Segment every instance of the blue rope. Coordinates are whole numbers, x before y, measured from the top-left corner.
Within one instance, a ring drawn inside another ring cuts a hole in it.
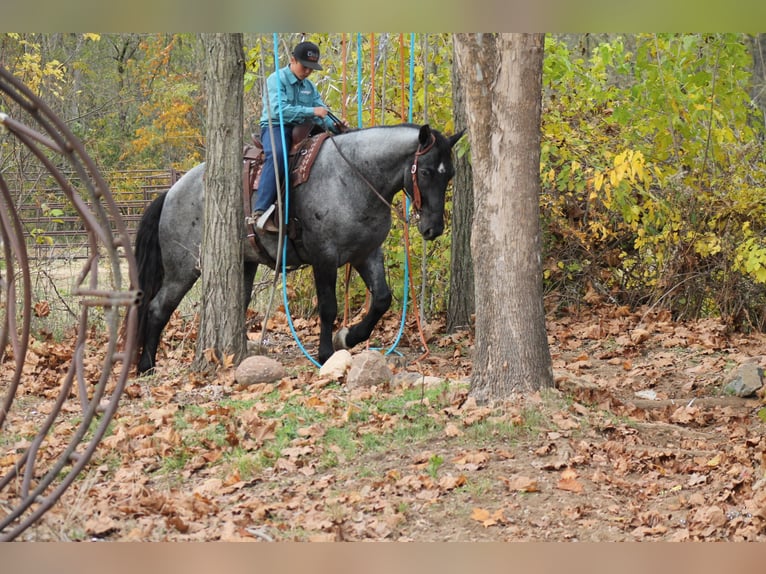
[[[385,354],[387,355],[393,352],[398,345],[403,335],[408,309],[409,291],[409,259],[405,253],[404,262],[404,283],[403,298],[402,317],[397,335],[392,345]],[[411,124],[413,120],[413,108],[412,104],[413,100],[414,66],[414,44],[415,34],[411,32],[410,49],[409,91],[408,110],[408,120]],[[410,198],[405,193],[405,225],[409,225],[410,209]]]
[[[322,365],[310,355],[301,342],[295,329],[289,307],[286,276],[287,242],[285,241],[283,246],[282,265],[282,290],[283,302],[289,326],[294,339],[303,353],[319,369]],[[404,292],[402,314],[399,330],[393,344],[386,350],[385,355],[395,352],[399,353],[396,349],[401,339],[405,327],[409,295],[409,269],[408,258],[404,257]],[[357,86],[358,124],[359,128],[363,128],[362,107],[362,35],[357,33]],[[411,32],[410,49],[409,94],[409,101],[408,122],[413,122],[413,108],[414,58],[414,46],[415,34]],[[283,183],[285,187],[285,201],[284,214],[289,213],[289,187],[288,154],[284,153],[284,172],[286,176]],[[282,147],[285,148],[286,142],[282,128],[283,122],[283,112],[280,100],[278,111]],[[275,70],[279,70],[278,57],[278,33],[273,33]],[[406,224],[409,224],[410,199],[405,194]]]
[[[321,367],[320,363],[310,355],[302,344],[295,329],[289,308],[289,303],[287,293],[287,284],[286,280],[287,274],[286,266],[287,252],[287,241],[284,241],[281,265],[282,279],[282,288],[283,302],[289,326],[294,339],[305,356],[317,367]],[[284,155],[284,171],[285,175],[283,183],[285,187],[285,195],[284,218],[289,212],[289,180],[288,157],[284,132],[282,128],[283,124],[283,111],[280,99],[278,110],[280,131],[282,147],[285,151]],[[274,33],[273,37],[274,41],[274,50],[275,70],[279,70],[278,59],[278,34]]]

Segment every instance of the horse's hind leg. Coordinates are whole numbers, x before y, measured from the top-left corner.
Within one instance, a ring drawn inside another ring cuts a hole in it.
[[[173,313],[185,295],[193,285],[197,279],[196,275],[184,281],[169,283],[166,279],[158,293],[149,304],[148,311],[144,346],[137,367],[138,375],[153,371],[156,360],[156,354],[160,341],[161,334]]]
[[[337,333],[333,342],[336,349],[344,348],[349,349],[362,342],[368,340],[378,322],[391,305],[392,295],[385,278],[385,271],[382,251],[379,247],[360,265],[354,265],[370,292],[371,300],[368,311],[360,322],[348,328],[344,328]]]

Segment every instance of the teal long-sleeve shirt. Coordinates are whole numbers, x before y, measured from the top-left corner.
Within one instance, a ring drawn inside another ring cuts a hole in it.
[[[273,124],[278,125],[280,117],[280,107],[284,124],[295,125],[310,120],[322,127],[335,131],[335,124],[329,117],[321,118],[314,116],[313,107],[326,107],[313,82],[307,79],[301,81],[293,74],[288,65],[271,74],[267,79],[267,89],[263,95],[263,109],[260,121],[261,128],[268,127],[269,113],[271,113]]]

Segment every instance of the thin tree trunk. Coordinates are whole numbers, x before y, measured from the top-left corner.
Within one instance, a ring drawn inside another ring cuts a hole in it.
[[[450,278],[448,297],[446,330],[450,333],[462,328],[469,328],[473,325],[471,319],[475,308],[473,259],[471,253],[471,226],[473,218],[473,194],[471,165],[467,154],[455,159],[455,175],[452,182],[453,190],[452,228],[451,247]],[[453,59],[453,106],[456,132],[467,127],[465,97],[462,76],[458,71],[456,63]]]
[[[205,178],[205,202],[201,260],[202,282],[202,305],[194,368],[203,372],[222,362],[238,363],[246,354],[243,276],[243,255],[244,219],[241,203],[241,160],[243,145],[243,98],[244,56],[241,34],[202,34],[202,40],[206,57],[206,84],[208,93],[207,116],[207,152]]]

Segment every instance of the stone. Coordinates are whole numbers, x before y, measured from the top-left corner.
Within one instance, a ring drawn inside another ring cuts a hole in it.
[[[649,389],[637,391],[634,394],[637,398],[654,401],[654,400],[658,400],[658,396],[655,390]]]
[[[346,387],[350,389],[362,387],[383,386],[388,387],[393,379],[393,374],[387,363],[385,356],[378,351],[365,350],[353,357],[351,361],[351,365],[347,376]]]
[[[745,363],[739,367],[731,377],[729,377],[728,381],[724,388],[724,393],[730,395],[741,397],[748,397],[754,395],[763,385],[763,368],[754,363]]]
[[[342,379],[345,376],[351,365],[352,358],[351,354],[348,350],[342,349],[335,352],[322,366],[319,373],[320,377],[329,378],[336,380]]]
[[[267,356],[256,355],[244,359],[237,368],[235,375],[235,379],[240,385],[247,386],[262,383],[272,383],[278,381],[286,375],[283,365],[278,361]]]
[[[400,387],[409,388],[423,386],[426,388],[436,388],[444,384],[446,380],[442,377],[428,376],[416,372],[400,371],[393,376],[393,383],[394,387]],[[450,381],[450,383],[458,383],[463,381]]]

